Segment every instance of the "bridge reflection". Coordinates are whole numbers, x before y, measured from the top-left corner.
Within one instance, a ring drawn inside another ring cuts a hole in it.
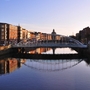
[[[0,75],[8,74],[12,72],[17,70],[17,69],[22,67],[22,65],[26,66],[28,68],[35,70],[46,72],[52,72],[61,71],[65,70],[70,69],[76,66],[83,61],[85,61],[87,65],[90,65],[90,59],[89,58],[83,59],[50,59],[52,60],[44,59],[27,59],[17,58],[11,57],[13,58],[8,57],[10,58],[2,59],[0,61]]]
[[[0,57],[0,75],[6,74],[10,73],[14,71],[22,66],[22,64],[27,67],[35,70],[52,72],[57,71],[61,71],[72,68],[80,63],[80,62],[84,61],[88,64],[86,65],[90,65],[90,57],[82,56],[76,53],[70,54],[46,54],[46,52],[51,50],[51,48],[39,48],[35,50],[31,50],[30,53],[23,53],[25,52],[21,53],[21,52],[9,54],[7,55],[8,54],[1,56]]]
[[[45,71],[49,72],[60,71],[64,70],[69,69],[77,65],[82,61],[84,60],[81,59],[79,60],[29,60],[25,63],[23,64],[26,66],[32,69],[42,71],[44,71],[47,72]]]

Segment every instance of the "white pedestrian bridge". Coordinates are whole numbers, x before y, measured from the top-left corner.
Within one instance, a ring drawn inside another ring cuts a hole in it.
[[[82,44],[82,43],[77,40],[74,39],[70,37],[67,37],[67,40],[53,40],[55,41],[51,40],[46,40],[34,41],[30,42],[32,41],[22,42],[22,41],[14,45],[11,46],[14,47],[21,47],[19,48],[26,47],[36,48],[45,47],[50,47],[63,48],[69,47],[70,48],[87,48],[87,45]]]

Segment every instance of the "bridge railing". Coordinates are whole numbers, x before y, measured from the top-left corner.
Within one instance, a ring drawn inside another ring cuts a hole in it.
[[[49,40],[51,41],[41,41],[33,42],[29,42],[23,43],[21,42],[15,45],[12,46],[14,47],[83,47],[79,44],[74,43],[76,42],[63,42],[57,41],[53,41]]]
[[[63,47],[63,46],[72,47],[70,46],[74,47],[72,46],[83,47],[87,47],[87,46],[82,44],[82,43],[77,40],[73,39],[73,38],[61,35],[60,36],[60,38],[59,39],[51,40],[53,39],[48,40],[44,39],[46,40],[30,40],[32,41],[27,40],[27,42],[24,42],[22,41],[12,46],[15,47],[21,47],[19,46],[23,47],[27,46],[28,47],[43,46],[51,46],[49,45],[54,46],[59,46],[59,45]],[[59,36],[59,35],[55,35],[58,36]]]

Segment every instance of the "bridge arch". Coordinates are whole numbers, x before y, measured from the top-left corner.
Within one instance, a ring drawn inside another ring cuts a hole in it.
[[[23,48],[30,48],[28,47],[33,48],[38,48],[42,47],[51,48],[68,48],[66,47],[73,48],[87,48],[87,45],[82,44],[82,43],[77,40],[67,36],[61,35],[56,34],[54,30],[53,31],[54,34],[53,35],[56,37],[53,38],[51,39],[53,40],[47,40],[49,39],[45,40],[47,39],[43,40],[31,41],[27,40],[29,41],[25,42],[22,41],[14,45],[11,46],[13,47],[17,47],[20,48],[18,47]],[[57,38],[56,38],[58,35],[59,39]],[[49,34],[51,35],[53,34]],[[54,51],[53,50],[53,52],[54,52]]]

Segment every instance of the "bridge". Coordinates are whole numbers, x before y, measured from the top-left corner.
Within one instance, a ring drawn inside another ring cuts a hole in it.
[[[25,41],[20,41],[20,42],[14,45],[12,45],[12,47],[23,48],[27,47],[31,48],[35,48],[46,47],[50,47],[54,48],[52,47],[59,48],[67,48],[65,47],[74,48],[87,48],[87,45],[85,45],[80,42],[79,41],[67,36],[59,35],[55,35],[55,37],[59,36],[59,39],[56,39],[52,40],[54,39],[49,40],[45,39],[45,40],[40,39],[42,40],[34,40],[32,41],[28,40],[24,42]]]

